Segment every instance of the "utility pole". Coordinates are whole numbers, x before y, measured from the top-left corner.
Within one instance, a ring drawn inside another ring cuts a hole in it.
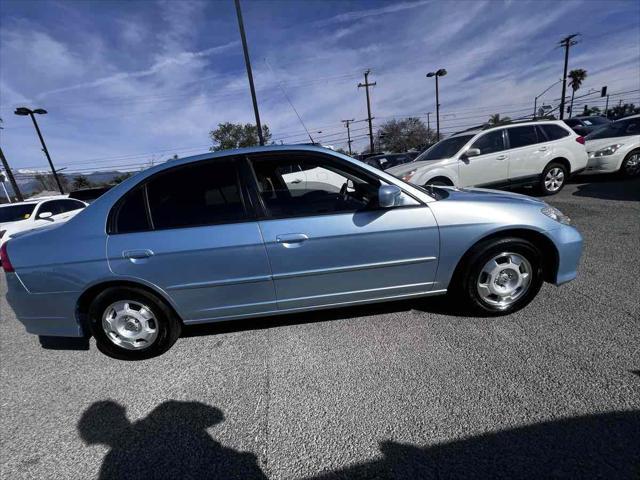
[[[374,152],[374,140],[372,130],[372,120],[370,103],[369,88],[371,86],[375,86],[378,82],[368,83],[368,75],[370,74],[370,70],[367,70],[364,74],[365,80],[364,84],[359,82],[358,88],[365,87],[366,91],[367,108],[369,129],[370,145],[370,153],[373,154]]]
[[[241,9],[239,0],[235,0],[235,5],[242,43],[245,62],[251,94],[257,129],[260,146],[264,145],[264,139],[259,113],[251,66],[247,43],[243,21]]]
[[[609,94],[607,94],[606,97],[606,102],[604,114],[605,117],[608,118],[608,112],[609,98]]]
[[[570,47],[578,43],[577,40],[573,40],[576,36],[581,35],[578,33],[567,36],[560,41],[560,46],[565,47],[564,67],[562,87],[562,93],[560,107],[559,118],[561,121],[564,117],[565,104],[566,88],[566,83],[568,66],[569,52]]]
[[[13,189],[16,196],[19,201],[24,201],[23,197],[20,191],[17,183],[14,177],[10,167],[3,152],[0,147],[0,159],[2,163],[5,172],[11,184]]]
[[[342,124],[344,122],[347,129],[348,137],[348,145],[349,155],[352,155],[352,148],[351,150],[352,141],[350,135],[350,126],[351,122],[355,121],[355,119],[349,119],[345,120],[341,120]]]
[[[426,113],[427,117],[427,128],[429,132],[430,129],[430,116],[432,112],[428,112]]]

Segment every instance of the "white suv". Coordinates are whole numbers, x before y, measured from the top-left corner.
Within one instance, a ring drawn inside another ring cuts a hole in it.
[[[619,172],[628,177],[635,177],[640,175],[640,115],[634,115],[616,121],[591,133],[585,137],[589,160],[585,173],[596,173]]]
[[[560,191],[569,177],[585,169],[587,164],[587,155],[583,139],[562,122],[546,120],[511,123],[506,125],[487,127],[457,133],[439,142],[420,155],[414,162],[392,167],[388,172],[404,180],[420,186],[431,185],[449,185],[461,187],[476,186],[498,188],[532,184],[538,186],[543,194],[550,195]]]

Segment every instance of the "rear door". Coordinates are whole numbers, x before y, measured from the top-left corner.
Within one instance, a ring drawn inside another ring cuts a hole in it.
[[[480,150],[481,154],[473,157],[459,159],[459,175],[464,186],[482,186],[486,185],[508,183],[508,155],[505,151],[504,129],[498,129],[486,132],[476,139],[470,148],[476,148]]]
[[[543,172],[544,168],[552,158],[553,151],[546,142],[546,138],[536,125],[524,125],[506,128],[508,143],[508,150],[506,150],[509,161],[509,178],[510,182],[515,183],[533,181]]]
[[[271,265],[279,308],[285,310],[421,295],[432,290],[439,251],[439,237],[437,225],[429,207],[403,193],[397,208],[377,209],[374,204],[381,181],[374,176],[350,164],[317,153],[279,152],[275,154],[250,156],[261,201],[266,211],[266,217],[260,223]],[[309,180],[306,191],[294,191],[278,172],[291,170],[294,165],[307,172]]]
[[[179,166],[159,173],[132,190],[115,206],[111,216],[107,248],[110,267],[116,274],[141,280],[159,287],[169,295],[186,323],[249,315],[277,309],[269,264],[259,228],[247,199],[235,159],[218,159]]]

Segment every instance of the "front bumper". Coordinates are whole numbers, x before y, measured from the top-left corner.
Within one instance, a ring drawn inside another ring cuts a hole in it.
[[[73,292],[45,293],[47,294],[29,293],[15,273],[6,273],[7,287],[7,301],[13,310],[17,318],[25,327],[27,332],[38,335],[44,336],[85,337],[83,330],[76,319],[75,309],[79,293]]]
[[[554,243],[558,251],[558,267],[554,284],[559,285],[566,283],[576,278],[580,259],[582,254],[583,246],[583,238],[576,228],[566,225],[561,225],[559,228],[546,232]]]
[[[590,157],[588,160],[587,166],[584,173],[605,173],[618,171],[623,159],[625,157],[617,152],[612,155],[597,157]]]

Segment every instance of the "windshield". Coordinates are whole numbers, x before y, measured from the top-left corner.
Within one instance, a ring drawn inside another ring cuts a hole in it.
[[[601,117],[593,116],[595,117],[591,117],[583,119],[583,122],[587,125],[606,125],[610,123],[610,121],[602,117]]]
[[[448,138],[437,143],[416,158],[416,161],[435,160],[453,157],[464,145],[474,137],[474,135],[464,135],[462,136],[457,136]]]
[[[0,207],[0,223],[11,222],[24,220],[29,219],[35,208],[36,204],[21,204],[17,205],[6,206]]]
[[[627,128],[629,124],[629,120],[620,120],[599,128],[586,136],[585,139],[590,140],[610,138],[619,137],[629,135]]]

